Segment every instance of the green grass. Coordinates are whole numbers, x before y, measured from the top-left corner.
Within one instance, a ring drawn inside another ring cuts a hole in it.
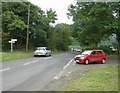
[[[8,52],[1,52],[0,54],[2,54],[2,58],[1,56],[2,59],[0,60],[11,60],[21,58],[25,58],[32,57],[33,56],[33,52],[26,52],[20,51],[16,51],[12,53]]]
[[[81,46],[76,46],[70,45],[69,48],[77,48],[81,49]]]
[[[111,54],[112,55],[107,55],[107,58],[114,58],[118,59],[118,55],[116,53],[115,55]]]
[[[27,58],[35,56],[34,55],[34,51],[24,52],[26,51],[14,51],[13,53],[7,52],[0,52],[0,55],[2,55],[2,57],[0,57],[0,60],[4,61],[7,60],[12,60],[22,58]],[[63,53],[66,51],[52,51],[52,54]],[[66,52],[68,52],[67,50]]]
[[[107,67],[102,69],[98,69],[91,71],[85,73],[79,76],[75,79],[70,81],[62,86],[57,90],[62,91],[118,91],[118,66],[109,66]]]

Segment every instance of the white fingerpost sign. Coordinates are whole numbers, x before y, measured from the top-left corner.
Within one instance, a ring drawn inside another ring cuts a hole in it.
[[[18,40],[16,39],[10,39],[12,40],[7,42],[11,43],[11,54],[13,51],[13,43],[16,43],[14,42]]]
[[[11,39],[11,41],[17,41],[17,39]]]

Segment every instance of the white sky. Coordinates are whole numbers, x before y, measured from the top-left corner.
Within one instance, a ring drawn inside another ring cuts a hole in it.
[[[66,14],[68,13],[68,9],[67,11],[69,5],[71,4],[75,4],[76,2],[76,0],[27,0],[29,1],[33,4],[38,6],[39,7],[40,7],[45,11],[51,8],[53,8],[51,9],[56,11],[58,20],[57,19],[56,23],[63,23],[72,24],[72,22],[73,24],[72,19],[68,19]]]

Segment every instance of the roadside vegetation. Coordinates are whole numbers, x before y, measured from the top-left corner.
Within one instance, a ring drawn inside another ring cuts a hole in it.
[[[20,51],[14,51],[13,53],[7,52],[1,52],[2,58],[1,56],[2,60],[1,58],[0,60],[4,61],[5,60],[12,60],[16,59],[23,58],[33,57],[33,51],[26,52]]]
[[[0,52],[0,53],[2,56],[0,60],[4,61],[5,60],[12,60],[22,58],[26,58],[33,57],[34,51],[33,52],[32,50],[27,52],[24,50],[25,51],[21,50],[18,50],[20,51],[14,50],[14,52],[12,53],[10,53],[10,49],[9,51]],[[117,59],[118,58],[118,54],[117,51],[113,53],[112,54],[112,50],[108,48],[102,48],[102,50],[104,50],[107,55],[107,58],[113,58]],[[83,49],[79,46],[69,46],[69,50],[65,52],[73,51],[70,49],[72,48]],[[52,54],[62,53],[66,51],[59,51],[55,50],[51,52],[53,53]],[[93,48],[87,47],[85,47],[83,51],[88,49],[92,49]]]
[[[94,48],[98,48],[98,44],[102,43],[101,42],[101,41],[105,41],[109,39],[109,37],[111,37],[117,40],[119,45],[120,45],[119,41],[120,39],[119,35],[120,33],[119,27],[120,22],[120,18],[116,9],[118,8],[118,3],[108,3],[82,2],[78,2],[74,5],[71,4],[68,8],[68,12],[67,14],[69,18],[72,17],[74,22],[73,24],[69,25],[70,24],[60,23],[55,25],[54,23],[55,23],[57,19],[57,15],[56,11],[52,10],[51,8],[46,11],[42,10],[41,8],[30,3],[30,14],[29,43],[29,49],[34,49],[38,46],[46,46],[50,48],[55,51],[66,51],[68,50],[68,46],[73,42],[79,42],[80,47],[85,48],[83,47],[89,46],[93,49]],[[2,46],[3,50],[7,50],[10,49],[10,45],[8,42],[11,38],[19,40],[15,43],[14,49],[25,49],[26,43],[27,20],[28,14],[28,3],[26,2],[15,2],[17,3],[11,2],[3,2],[2,5],[2,34]],[[116,47],[116,41],[115,44],[111,44],[115,46],[113,47]],[[109,43],[108,46],[110,46]]]
[[[45,46],[50,48],[55,51],[67,51],[68,49],[68,45],[70,45],[71,39],[71,34],[70,29],[68,24],[63,24],[65,23],[57,24],[54,28],[53,26],[56,20],[57,20],[57,16],[56,11],[52,10],[51,8],[46,11],[42,10],[41,8],[30,3],[30,16],[29,41],[29,49],[32,50],[36,49],[37,46]],[[10,48],[10,44],[7,42],[11,40],[11,38],[16,39],[17,39],[17,41],[14,45],[14,49],[21,49],[25,50],[26,44],[26,37],[27,27],[28,7],[28,3],[26,2],[3,2],[2,5],[2,28],[3,32],[1,33],[0,34],[2,34],[2,49],[5,50],[9,50]]]
[[[71,28],[73,29],[72,34],[72,35],[79,43],[81,45],[85,47],[88,46],[95,48],[97,48],[99,43],[106,40],[110,37],[113,37],[117,39],[119,45],[120,47],[120,38],[119,36],[120,32],[119,28],[120,23],[119,19],[120,20],[119,12],[116,8],[120,7],[119,6],[117,2],[116,3],[102,2],[104,3],[88,2],[78,2],[75,4],[71,4],[68,9],[69,11],[68,16],[73,18],[74,23]],[[117,13],[116,14],[116,15],[113,14]],[[109,46],[109,44],[106,45]]]
[[[70,81],[62,86],[57,90],[62,91],[118,91],[118,66],[114,65],[115,66],[110,66],[110,65],[106,67],[101,69],[99,68],[92,71],[86,72],[82,74],[75,79]]]
[[[119,58],[117,54],[116,55],[114,54],[110,54],[112,55],[107,55],[107,59],[108,58],[118,59]]]

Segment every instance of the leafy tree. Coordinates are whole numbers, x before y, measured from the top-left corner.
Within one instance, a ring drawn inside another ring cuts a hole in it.
[[[115,12],[115,8],[117,7],[117,3],[113,3],[103,2],[105,3],[101,2],[102,3],[94,2],[77,2],[76,5],[70,5],[68,9],[69,11],[68,15],[69,17],[72,16],[73,18],[74,23],[73,26],[74,30],[73,32],[73,36],[79,41],[81,45],[85,45],[90,46],[97,47],[98,42],[99,42],[104,38],[110,36],[113,32],[113,28],[116,29],[118,29],[118,20],[116,19]]]
[[[48,43],[50,48],[54,51],[58,50],[57,49],[56,47],[57,43],[57,32],[54,27],[51,27],[50,30],[50,37]]]
[[[3,18],[2,22],[3,34],[3,48],[9,49],[8,48],[8,40],[10,40],[12,38],[16,38],[18,39],[17,43],[16,48],[25,48],[26,41],[27,25],[28,9],[28,3],[24,2],[26,3],[16,2],[17,3],[11,2],[4,2],[6,3],[2,3],[2,8],[3,14],[2,12]],[[50,36],[49,31],[49,27],[50,27],[49,23],[54,22],[56,19],[56,12],[51,9],[46,12],[48,13],[46,13],[40,8],[30,3],[30,21],[29,38],[29,48],[33,48],[39,45],[40,46],[46,46],[48,45],[48,41]]]
[[[54,11],[50,8],[51,9],[47,10],[47,14],[48,22],[51,23],[55,23],[55,20],[57,20],[56,16],[57,17],[56,11]]]
[[[70,45],[71,40],[70,36],[71,37],[69,29],[69,25],[65,24],[57,24],[55,27],[56,32],[57,31],[56,46],[58,50],[63,50],[64,51],[68,50],[68,46]]]
[[[12,38],[16,38],[19,39],[19,40],[21,44],[21,35],[22,37],[21,33],[27,26],[26,25],[20,18],[11,11],[5,11],[2,16],[3,18],[2,26],[4,27],[2,27],[4,30],[3,39],[3,45],[5,45],[7,41],[8,44],[8,40]],[[4,38],[5,36],[4,35],[8,35],[6,36],[8,37]]]

